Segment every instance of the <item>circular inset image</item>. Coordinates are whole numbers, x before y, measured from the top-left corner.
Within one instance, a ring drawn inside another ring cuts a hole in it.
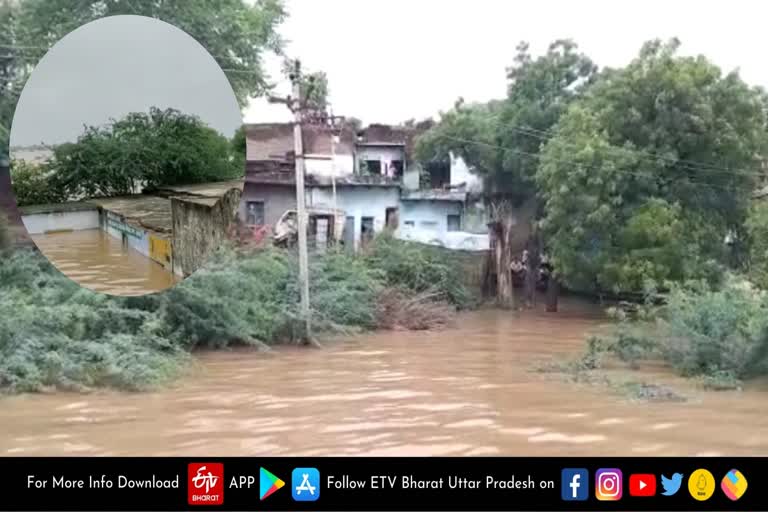
[[[199,269],[214,250],[225,240],[239,208],[243,179],[243,158],[232,139],[242,124],[241,112],[230,83],[216,61],[195,39],[173,25],[143,16],[115,16],[94,21],[75,30],[56,44],[38,64],[20,95],[10,134],[11,182],[25,228],[38,248],[60,271],[86,288],[112,295],[142,295],[166,289]]]

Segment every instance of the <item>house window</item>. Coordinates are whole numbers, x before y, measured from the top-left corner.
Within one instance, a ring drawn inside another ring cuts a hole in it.
[[[421,221],[420,224],[420,228],[430,230],[436,230],[437,228],[437,222],[435,221]]]
[[[398,208],[386,208],[385,212],[385,216],[386,220],[385,221],[387,228],[393,229],[397,229],[398,225]]]
[[[255,225],[260,226],[265,224],[265,211],[264,202],[260,201],[248,201],[246,204],[246,225]]]
[[[368,174],[373,175],[381,175],[381,160],[365,160],[365,166]]]
[[[390,164],[390,176],[397,179],[402,178],[404,170],[403,160],[393,160]]]
[[[450,215],[450,213],[447,217],[447,231],[451,232],[456,231],[460,231],[461,227],[461,215]]]
[[[362,217],[361,222],[361,243],[365,244],[366,243],[373,239],[374,233],[374,217]]]
[[[404,221],[404,226],[410,227],[414,227],[415,226],[415,222],[412,220],[408,220]]]

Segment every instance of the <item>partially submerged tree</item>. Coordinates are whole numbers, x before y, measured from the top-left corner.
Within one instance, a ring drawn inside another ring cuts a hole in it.
[[[491,204],[492,226],[491,235],[501,243],[493,246],[506,248],[492,261],[497,279],[497,301],[503,305],[512,306],[512,287],[507,285],[510,264],[512,260],[511,247],[514,226],[528,224],[535,220],[537,192],[535,177],[543,135],[556,123],[568,106],[593,79],[596,67],[588,57],[578,51],[576,44],[567,40],[558,40],[551,44],[546,54],[535,59],[530,55],[528,44],[522,43],[518,46],[514,64],[508,71],[509,86],[506,99],[478,105],[465,105],[462,99],[457,102],[453,110],[442,115],[440,122],[417,141],[417,155],[422,162],[447,162],[451,152],[461,156],[476,173],[484,178],[487,196]],[[524,219],[515,218],[515,212],[526,204],[531,205],[532,218]]]
[[[654,41],[646,44],[636,59],[625,68],[605,71],[583,99],[574,104],[559,121],[555,135],[545,145],[536,179],[545,200],[545,230],[555,264],[570,286],[585,290],[604,290],[618,293],[640,291],[648,281],[659,287],[666,281],[715,276],[728,259],[726,237],[740,238],[749,200],[761,174],[759,170],[766,151],[766,117],[763,107],[764,93],[745,84],[735,72],[724,76],[718,67],[703,57],[684,57],[677,55],[678,41]]]
[[[140,188],[149,189],[170,185],[189,184],[232,179],[242,176],[241,165],[233,160],[230,141],[195,117],[183,114],[173,109],[163,110],[154,108],[148,113],[133,113],[105,127],[89,127],[76,143],[65,144],[55,148],[49,167],[53,172],[49,184],[69,198],[124,195],[137,192]]]

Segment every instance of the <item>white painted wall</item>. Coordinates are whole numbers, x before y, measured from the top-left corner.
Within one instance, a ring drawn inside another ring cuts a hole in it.
[[[403,177],[403,188],[407,190],[420,190],[420,176],[422,169],[421,165],[417,163],[412,163],[406,167]]]
[[[437,237],[442,237],[447,231],[447,215],[462,215],[462,204],[457,201],[436,201],[419,200],[415,201],[402,201],[400,213],[400,227],[403,229],[409,229],[405,222],[414,221],[413,229],[431,232]]]
[[[335,172],[337,177],[347,176],[353,174],[355,169],[353,155],[336,155],[335,159],[331,160],[331,155],[312,155],[308,154],[305,158],[306,172],[317,176],[324,176],[331,177],[334,171],[334,162],[335,164]]]
[[[448,231],[447,219],[448,215],[462,215],[462,228],[464,223],[462,203],[453,201],[421,201],[402,201],[400,213],[400,223],[396,235],[400,239],[413,241],[455,249],[468,250],[488,250],[490,242],[488,234],[477,234],[464,231]],[[407,222],[413,222],[413,226],[408,225]]]
[[[478,192],[482,191],[482,179],[470,171],[468,166],[461,156],[451,153],[450,157],[451,161],[450,178],[450,185],[455,186],[464,183],[467,185],[467,191],[472,192]]]
[[[374,187],[355,186],[351,187],[337,187],[337,207],[345,212],[345,216],[354,217],[355,235],[355,250],[359,247],[362,217],[374,217],[374,233],[379,233],[385,228],[387,208],[398,208],[400,204],[400,190],[395,187]],[[333,196],[331,187],[315,187],[308,190],[308,207],[333,209]]]
[[[368,160],[377,160],[381,162],[381,167],[382,173],[385,173],[392,161],[399,160],[403,162],[403,167],[407,170],[404,147],[400,146],[357,146],[357,153],[358,169],[360,162]]]
[[[47,213],[27,215],[22,216],[22,220],[29,234],[42,234],[53,231],[70,230],[76,231],[90,229],[97,229],[100,227],[99,212],[95,209],[83,211]]]

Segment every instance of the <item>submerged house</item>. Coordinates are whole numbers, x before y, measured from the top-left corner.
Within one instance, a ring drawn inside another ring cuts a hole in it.
[[[304,128],[305,178],[306,203],[310,219],[310,239],[315,242],[337,238],[347,246],[357,249],[385,228],[391,229],[401,238],[453,248],[487,250],[488,242],[482,212],[474,213],[472,194],[479,192],[479,182],[459,158],[453,159],[448,168],[422,169],[413,159],[413,144],[420,131],[416,128],[374,124],[358,132],[346,125],[334,134],[327,127],[311,126]],[[247,225],[272,229],[282,216],[296,207],[293,126],[290,122],[247,125],[247,163],[241,217]],[[343,217],[343,222],[331,220],[334,213]],[[469,227],[476,228],[477,233],[466,231]]]
[[[217,249],[228,236],[229,228],[239,213],[242,181],[232,181],[169,187],[154,191],[150,194],[138,194],[120,197],[94,198],[87,201],[21,207],[22,221],[30,236],[60,232],[100,229],[121,242],[124,247],[133,250],[178,276],[185,277],[190,275],[204,264],[213,251]]]

